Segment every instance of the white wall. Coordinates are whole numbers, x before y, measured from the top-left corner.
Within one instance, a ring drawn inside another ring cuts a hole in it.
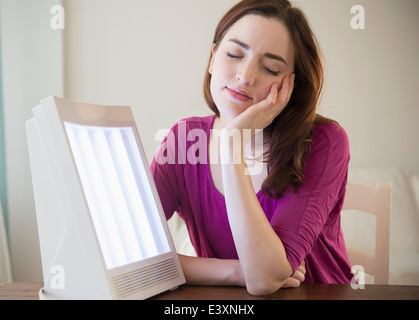
[[[42,280],[37,229],[26,141],[25,123],[32,115],[32,108],[43,98],[50,95],[63,95],[62,66],[62,33],[54,32],[50,27],[50,9],[53,4],[60,4],[59,0],[1,0],[1,31],[4,103],[4,120],[7,178],[8,214],[8,226],[13,277],[15,281],[37,281]]]
[[[74,100],[104,104],[128,105],[132,106],[147,155],[150,160],[159,142],[154,139],[158,129],[168,128],[182,117],[210,114],[202,97],[202,82],[209,55],[214,29],[224,12],[234,4],[235,0],[172,0],[154,1],[132,0],[63,0],[66,11],[66,30],[54,32],[49,26],[51,5],[61,2],[52,0],[1,0],[1,6],[7,160],[9,205],[9,223],[15,281],[40,280],[40,273],[35,220],[23,124],[31,115],[31,108],[42,98],[52,94],[61,95]],[[352,166],[396,166],[419,174],[419,132],[416,128],[416,122],[419,117],[418,101],[419,65],[416,60],[419,55],[419,23],[415,16],[419,8],[418,0],[298,0],[311,22],[325,55],[328,73],[321,112],[338,120],[350,135]],[[357,3],[363,5],[366,11],[366,30],[355,30],[350,29],[350,8]],[[64,40],[64,56],[60,55],[61,36]]]
[[[1,0],[1,30],[3,76],[5,143],[6,147],[7,183],[8,207],[8,224],[13,276],[15,281],[37,281],[42,279],[38,240],[32,190],[26,141],[25,123],[32,115],[32,108],[43,98],[49,95],[63,95],[62,66],[62,34],[53,31],[50,27],[50,7],[61,2],[56,0],[44,0],[40,1],[24,0]]]
[[[65,3],[67,11],[66,50],[66,95],[71,99],[110,104],[128,104],[133,107],[148,157],[151,158],[157,144],[153,141],[157,129],[169,127],[180,118],[192,115],[206,115],[209,111],[202,98],[202,81],[206,66],[214,29],[224,12],[237,1],[233,0],[201,1],[157,1],[149,2],[133,0],[116,1],[112,0],[72,0]],[[416,17],[419,7],[418,0],[339,0],[296,0],[306,13],[318,38],[326,59],[327,74],[324,97],[320,112],[339,121],[351,138],[352,166],[399,166],[411,172],[419,172],[419,148],[412,147],[419,139],[419,131],[415,129],[419,113],[419,90],[414,90],[419,80],[419,64],[415,62],[419,54],[419,23]],[[351,7],[360,3],[365,9],[366,30],[354,30],[350,27]]]
[[[419,92],[418,88],[419,78],[419,21],[416,16],[419,11],[419,0],[361,0],[357,1],[347,0],[296,0],[301,3],[310,20],[324,52],[328,74],[321,111],[339,121],[349,134],[351,149],[351,166],[394,166],[403,168],[412,173],[419,173],[419,132],[417,128]],[[350,26],[351,15],[350,10],[354,4],[361,4],[365,9],[365,30],[352,30]]]
[[[235,0],[192,1],[188,0],[167,1],[109,0],[65,0],[67,22],[65,34],[66,72],[66,97],[75,100],[105,104],[128,105],[132,107],[148,158],[151,159],[159,143],[155,142],[155,133],[162,128],[169,128],[180,118],[195,115],[208,115],[209,111],[202,98],[202,83],[211,48],[213,33],[218,22],[224,12],[235,3]]]

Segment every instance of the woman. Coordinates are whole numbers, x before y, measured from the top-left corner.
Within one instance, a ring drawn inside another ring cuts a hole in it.
[[[167,219],[176,211],[185,222],[197,257],[179,256],[187,283],[205,285],[244,285],[250,294],[259,295],[269,294],[282,287],[298,286],[300,282],[350,283],[351,274],[340,224],[340,212],[344,199],[349,158],[349,147],[346,132],[332,121],[315,114],[323,83],[323,68],[316,42],[304,15],[286,0],[243,0],[228,11],[216,29],[207,73],[204,83],[204,96],[214,116],[185,119],[174,126],[154,158],[151,167]],[[204,152],[208,138],[209,161],[178,161],[186,159],[181,150]],[[263,169],[254,174],[248,174],[249,155],[262,149],[265,156],[258,160]],[[176,161],[166,161],[170,152]],[[204,132],[205,136],[193,134],[197,130]],[[236,148],[238,139],[245,148]]]

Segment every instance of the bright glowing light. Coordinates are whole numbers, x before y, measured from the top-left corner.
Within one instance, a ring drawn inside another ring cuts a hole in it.
[[[152,199],[150,187],[142,182],[147,180],[133,131],[131,127],[108,127],[86,126],[66,122],[65,127],[84,191],[92,219],[104,258],[108,269],[113,268],[161,254],[170,250],[162,225],[158,223],[159,215]]]

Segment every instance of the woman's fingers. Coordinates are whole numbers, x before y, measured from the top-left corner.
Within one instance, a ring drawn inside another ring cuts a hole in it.
[[[305,271],[304,273],[299,269],[294,273],[295,274],[291,277],[299,281],[300,283],[304,281],[305,279]]]
[[[293,90],[294,86],[295,74],[291,74],[291,75],[284,77],[283,80],[281,88],[278,94],[277,102],[283,109],[287,105],[291,97]]]
[[[250,107],[233,120],[228,127],[237,128],[262,129],[266,128],[285,108],[289,101],[293,91],[295,75],[291,74],[283,78],[281,86],[277,83],[272,84],[270,92],[266,98]]]
[[[294,288],[299,287],[302,282],[304,282],[305,278],[306,271],[305,266],[305,262],[303,261],[302,263],[293,275],[289,278],[287,280],[282,287],[283,288]]]
[[[287,279],[287,280],[281,288],[298,288],[300,285],[300,281],[299,281],[296,279],[291,277]]]
[[[266,100],[267,104],[270,105],[274,105],[276,103],[278,95],[280,91],[278,91],[278,85],[279,84],[275,83],[271,86],[271,90]]]
[[[291,97],[293,89],[295,75],[293,74],[283,78],[281,87],[278,92],[277,90],[278,86],[277,84],[274,84],[271,89],[270,98],[272,98],[268,100],[270,110],[272,114],[271,116],[272,120],[280,114],[286,107]],[[272,94],[272,91],[277,91],[277,92],[277,94]]]

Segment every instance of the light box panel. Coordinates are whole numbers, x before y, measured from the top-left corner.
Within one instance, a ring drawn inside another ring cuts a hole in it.
[[[55,97],[44,99],[34,110],[34,116],[26,125],[40,241],[45,286],[39,295],[43,298],[143,299],[180,285],[185,281],[138,133],[130,107],[114,107],[77,103]],[[57,285],[57,275],[50,270],[61,270],[65,271],[64,286]]]

